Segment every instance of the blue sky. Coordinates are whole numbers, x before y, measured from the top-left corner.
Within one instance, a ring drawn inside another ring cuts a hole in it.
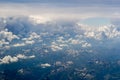
[[[79,3],[77,2],[81,3],[79,2],[84,3],[92,3],[93,5],[93,2],[98,3],[116,3],[120,2],[119,0],[0,0],[2,2],[49,2],[47,3],[54,2],[59,2],[57,3],[61,2],[74,3]]]
[[[81,21],[82,24],[86,24],[92,26],[102,26],[111,24],[109,19],[103,18],[89,18]]]
[[[96,25],[102,24],[106,24],[110,23],[109,21],[113,19],[118,18],[120,17],[120,10],[119,12],[120,6],[120,0],[0,0],[0,16],[8,16],[23,15],[27,16],[32,15],[32,16],[34,15],[41,16],[46,18],[57,19],[61,19],[61,18],[65,19],[72,20],[78,19],[83,23],[91,25],[93,24]],[[93,23],[94,21],[95,23],[95,24]]]

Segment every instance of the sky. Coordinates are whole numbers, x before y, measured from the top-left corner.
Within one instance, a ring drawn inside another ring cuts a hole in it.
[[[1,0],[0,2],[8,2],[17,3],[15,2],[20,3],[18,2],[24,3],[33,2],[31,3],[35,2],[39,3],[37,2],[42,3],[69,3],[67,4],[72,3],[77,3],[90,4],[95,4],[93,3],[102,4],[113,4],[113,5],[120,2],[119,0]]]
[[[42,18],[50,19],[52,20],[59,19],[76,20],[80,20],[82,23],[90,25],[93,25],[93,22],[95,22],[94,26],[102,24],[105,25],[110,23],[110,21],[120,18],[120,10],[119,12],[120,6],[120,0],[0,0],[0,15],[1,17],[6,16],[22,16],[20,15],[29,16],[36,16]]]

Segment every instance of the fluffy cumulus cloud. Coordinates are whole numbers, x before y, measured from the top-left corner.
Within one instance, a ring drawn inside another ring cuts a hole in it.
[[[50,67],[52,66],[48,63],[44,63],[46,64],[41,64],[42,69],[43,68]]]
[[[119,38],[120,36],[120,34],[119,27],[118,27],[114,25],[98,26],[100,27],[87,26],[82,24],[78,24],[77,29],[78,27],[78,32],[81,31],[83,31],[84,37],[91,38],[98,40],[110,39],[115,38]]]
[[[4,39],[10,42],[14,39],[18,39],[20,38],[16,35],[15,35],[11,32],[10,32],[6,29],[1,31],[0,32],[0,39]]]
[[[32,32],[29,36],[28,38],[24,38],[21,40],[29,41],[27,40],[31,41],[31,40],[40,38],[40,35],[36,34],[38,33]]]
[[[5,47],[10,45],[11,42],[15,39],[17,39],[18,41],[19,37],[18,36],[13,34],[13,33],[8,31],[7,29],[4,29],[0,31],[0,47],[4,48],[2,47],[4,46]]]
[[[12,62],[17,62],[18,60],[18,58],[16,57],[12,57],[9,55],[7,56],[3,57],[5,58],[0,59],[0,64],[8,64]]]
[[[68,40],[70,44],[74,45],[78,45],[84,48],[88,48],[92,46],[90,42],[89,44],[87,41],[80,38],[75,39],[77,38],[73,39],[71,38]]]
[[[32,32],[29,36],[28,38],[24,38],[21,40],[25,41],[26,44],[34,44],[36,39],[40,39],[40,35],[36,34],[38,33]]]
[[[62,50],[66,48],[66,49],[75,48],[72,46],[77,46],[85,49],[86,48],[91,48],[92,46],[92,44],[91,43],[86,41],[87,40],[80,38],[82,37],[78,37],[78,34],[77,36],[76,34],[77,38],[75,37],[71,37],[67,39],[64,39],[66,38],[62,36],[61,38],[61,36],[56,38],[52,43],[51,41],[50,49],[51,47],[52,51],[58,51]]]
[[[36,41],[37,39],[37,41],[40,40],[41,40],[40,35],[36,34],[38,33],[33,32],[28,36],[30,37],[26,37],[21,39],[21,43],[16,43],[11,46],[16,47],[20,47],[28,45],[31,45],[35,43]]]
[[[57,44],[54,42],[52,42],[51,46],[50,46],[52,50],[53,51],[57,51],[62,50],[62,47],[61,47]]]
[[[6,23],[7,27],[3,28],[0,32],[0,46],[3,47],[3,45],[15,47],[22,47],[28,45],[32,45],[40,42],[41,46],[44,44],[53,51],[55,52],[65,50],[67,50],[70,54],[75,53],[75,54],[80,52],[80,50],[84,50],[85,51],[91,49],[92,49],[92,47],[96,46],[96,43],[98,43],[98,46],[103,46],[106,41],[108,44],[108,41],[112,43],[111,44],[117,43],[118,42],[114,41],[115,39],[118,40],[120,39],[120,29],[118,26],[114,25],[97,26],[92,26],[80,23],[79,21],[75,21],[63,20],[65,21],[60,20],[50,21],[42,23],[36,23],[35,25],[36,20],[35,19],[32,23],[33,16],[31,17],[27,17],[23,16],[21,17],[12,17],[7,20],[6,19]],[[21,34],[24,33],[20,31],[22,31],[22,29],[24,30],[25,34]],[[17,28],[16,24],[20,24],[19,25]],[[48,50],[44,51],[48,53],[49,48]],[[79,51],[75,50],[79,48]],[[12,25],[13,27],[14,25],[14,31],[13,29]],[[17,34],[16,32],[21,32],[19,33]],[[30,25],[27,24],[31,23],[30,24]],[[10,25],[11,27],[11,28],[9,27]],[[8,24],[9,22],[9,26]],[[27,25],[27,29],[26,27]],[[15,38],[15,42],[14,40]],[[8,29],[5,29],[6,28]]]
[[[13,56],[13,57],[9,55],[6,56],[0,59],[0,64],[7,64],[19,61],[21,59],[30,59],[36,57],[34,55],[30,56],[26,56],[21,54],[16,55],[18,56]]]

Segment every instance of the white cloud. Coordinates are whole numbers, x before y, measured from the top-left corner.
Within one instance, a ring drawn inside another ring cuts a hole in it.
[[[120,36],[120,32],[118,27],[114,25],[101,26],[97,27],[90,26],[86,25],[80,24],[77,23],[78,27],[77,25],[77,29],[76,27],[77,32],[81,32],[81,30],[84,35],[83,36],[88,38],[92,38],[96,40],[103,40],[107,38],[108,39],[119,38]]]
[[[72,49],[74,45],[75,46],[76,46],[84,48],[88,48],[92,47],[92,44],[91,43],[86,41],[87,40],[77,35],[74,39],[74,37],[72,37],[65,39],[63,36],[59,37],[56,38],[55,41],[51,42],[50,49],[51,47],[52,51],[57,51],[65,49]],[[70,54],[74,54],[79,53],[77,52],[73,50],[72,50],[68,53]],[[72,52],[71,53],[71,51],[72,51]]]
[[[62,66],[67,68],[68,67],[73,64],[73,61],[67,61],[65,62],[57,61],[53,64],[56,66]]]
[[[67,49],[67,54],[72,55],[75,57],[75,56],[79,54],[79,51],[78,50],[70,49],[68,51]]]
[[[52,50],[53,51],[57,51],[62,50],[62,46],[61,48],[57,43],[53,42],[52,42],[51,46],[50,46]]]
[[[92,45],[86,41],[85,40],[85,39],[80,38],[82,37],[79,37],[75,38],[69,38],[68,40],[68,44],[77,45],[78,45],[84,48],[90,48]]]
[[[30,56],[26,56],[22,54],[18,54],[16,57],[20,59],[26,59],[35,58],[35,55]]]
[[[28,58],[35,58],[35,55],[31,55],[33,56],[29,56]]]
[[[46,53],[50,52],[46,49],[46,50],[43,51]]]
[[[91,47],[91,44],[86,42],[82,44],[82,47],[85,48]]]
[[[54,51],[62,50],[62,48],[56,45],[51,45],[51,49]]]
[[[0,47],[4,47],[10,45],[11,41],[15,39],[19,39],[20,38],[16,35],[15,35],[11,32],[9,32],[6,28],[5,30],[1,30],[0,33]]]
[[[18,47],[23,46],[30,45],[34,44],[36,39],[39,41],[41,40],[40,35],[36,34],[38,33],[32,32],[29,36],[28,38],[24,38],[20,39],[22,40],[22,43],[19,43],[13,44],[13,47]]]
[[[36,42],[33,40],[29,41],[26,41],[22,43],[18,43],[11,45],[14,47],[18,47],[25,46],[30,44],[34,44]]]
[[[42,68],[51,67],[51,65],[47,63],[43,64],[41,64],[41,66]]]
[[[18,58],[16,57],[12,57],[9,55],[7,56],[3,57],[5,58],[0,59],[0,64],[8,64],[12,62],[17,62],[18,60]]]
[[[43,17],[39,15],[30,15],[29,17],[31,21],[32,19],[32,23],[33,22],[36,24],[43,24],[47,22],[51,21],[51,19],[47,17]]]
[[[32,39],[35,39],[40,38],[40,35],[36,34],[38,33],[32,32],[30,35],[31,40]]]
[[[78,40],[71,40],[71,44],[79,44],[81,42]]]
[[[7,42],[3,39],[1,40],[0,41],[0,47],[3,47],[3,45],[9,45],[9,42]]]
[[[20,59],[30,59],[35,57],[35,55],[29,56],[21,55],[23,54],[18,54],[17,56],[13,56],[13,57],[9,55],[6,56],[1,59],[0,60],[0,64],[7,64],[11,63],[16,62]]]
[[[19,69],[17,72],[21,74],[24,74],[24,69]]]
[[[36,42],[33,40],[29,41],[25,41],[26,44],[34,44]]]
[[[19,37],[18,36],[13,34],[12,32],[8,32],[8,30],[6,29],[2,31],[0,31],[0,39],[6,39],[10,42],[14,39],[19,39]]]
[[[38,33],[32,32],[29,36],[28,38],[24,38],[21,40],[26,41],[30,41],[35,39],[39,39],[40,37],[40,35],[36,34]]]
[[[55,64],[57,66],[62,66],[62,62],[60,61],[56,61]]]
[[[72,65],[73,63],[73,61],[68,61],[66,62],[68,65]]]
[[[19,54],[15,57],[22,59],[26,59],[27,57],[27,56],[20,54]]]
[[[15,47],[25,46],[25,43],[17,43],[12,46]]]
[[[25,45],[34,44],[36,39],[40,41],[41,38],[40,35],[36,34],[38,33],[32,32],[29,36],[28,38],[24,38],[22,39],[25,43]]]

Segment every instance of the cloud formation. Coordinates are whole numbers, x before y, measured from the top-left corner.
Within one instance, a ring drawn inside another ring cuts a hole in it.
[[[92,50],[96,45],[96,43],[100,46],[108,47],[111,45],[116,45],[116,43],[119,43],[120,35],[120,30],[119,26],[115,26],[117,25],[111,23],[110,25],[100,26],[92,26],[80,23],[80,21],[73,21],[73,22],[65,20],[66,21],[51,21],[43,23],[37,23],[34,25],[35,22],[31,22],[30,20],[32,19],[29,17],[27,18],[23,16],[21,17],[12,17],[15,19],[10,20],[10,18],[9,17],[9,22],[12,22],[18,24],[16,23],[20,23],[21,25],[25,24],[23,23],[27,24],[27,26],[30,22],[29,30],[28,33],[27,33],[23,35],[21,31],[20,29],[20,31],[21,33],[17,34],[13,34],[13,32],[9,31],[9,29],[2,28],[4,29],[0,31],[0,34],[4,36],[1,36],[1,40],[0,41],[2,49],[3,47],[3,46],[7,48],[10,47],[20,47],[27,46],[29,45],[34,46],[37,44],[41,45],[39,46],[42,47],[46,47],[48,48],[43,51],[47,53],[51,52],[49,50],[56,52],[58,51],[62,51],[64,50],[70,54],[76,55],[81,52],[91,52]],[[16,27],[15,31],[19,31],[19,28]],[[11,26],[15,26],[16,25],[12,24]],[[24,29],[26,29],[25,26],[23,28]],[[22,28],[21,26],[17,26],[20,27]],[[107,43],[112,42],[109,44]],[[22,23],[21,22],[25,21]],[[79,47],[79,51],[78,49]],[[17,22],[16,22],[17,19]],[[7,25],[7,22],[6,23]],[[106,44],[108,45],[105,45]]]
[[[6,56],[1,59],[0,60],[0,64],[7,64],[19,61],[21,59],[28,59],[35,58],[35,55],[30,56],[26,56],[21,54],[16,55],[18,56],[13,56],[13,57],[9,55]]]
[[[16,35],[15,35],[11,32],[10,32],[6,29],[2,31],[0,31],[0,39],[5,39],[10,42],[14,39],[18,39],[20,38]]]
[[[7,48],[8,44],[9,46],[11,42],[16,39],[19,40],[20,38],[16,35],[11,32],[8,31],[8,29],[4,29],[0,31],[0,47],[3,48],[3,46],[7,45],[6,46]]]
[[[77,28],[81,31],[83,31],[84,36],[90,38],[96,39],[97,40],[101,40],[115,38],[119,38],[120,36],[120,34],[119,27],[118,27],[114,25],[109,25],[96,27],[88,26],[80,24],[79,23]],[[78,32],[79,32],[79,31],[78,30]]]
[[[41,64],[41,66],[42,68],[51,67],[51,65],[47,63],[43,64]]]

